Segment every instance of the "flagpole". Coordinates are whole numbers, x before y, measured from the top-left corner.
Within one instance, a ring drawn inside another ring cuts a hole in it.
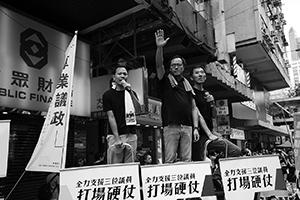
[[[5,199],[6,200],[8,200],[9,197],[17,185],[20,181],[21,179],[25,174],[26,170],[24,170],[24,171],[14,186],[9,193]]]

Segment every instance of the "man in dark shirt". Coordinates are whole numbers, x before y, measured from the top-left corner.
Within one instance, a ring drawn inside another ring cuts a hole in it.
[[[107,137],[108,145],[110,147],[114,146],[119,149],[120,153],[113,157],[109,154],[107,158],[109,164],[112,163],[131,162],[135,160],[136,151],[137,147],[137,137],[135,127],[137,122],[133,123],[135,119],[135,113],[132,117],[133,111],[131,115],[128,113],[125,114],[126,107],[125,102],[125,94],[130,86],[129,82],[127,84],[128,73],[127,69],[123,66],[117,66],[114,72],[112,77],[115,85],[114,89],[110,89],[103,94],[103,109],[107,114],[110,127],[110,130]],[[128,148],[128,143],[133,151],[133,159],[129,154],[123,155],[122,152],[124,152],[124,148]]]
[[[175,162],[177,152],[180,161],[187,162],[191,161],[191,153],[192,133],[194,137],[194,141],[199,141],[198,124],[198,116],[201,116],[196,107],[195,101],[193,97],[194,93],[190,83],[182,76],[183,70],[184,72],[185,60],[180,56],[174,56],[170,61],[170,73],[166,75],[163,63],[163,48],[169,39],[170,38],[164,39],[164,31],[160,29],[156,31],[155,35],[157,48],[156,53],[156,65],[157,75],[160,82],[160,86],[162,93],[162,116],[163,130],[165,153],[165,163],[171,163]],[[199,119],[201,126],[206,126],[204,120]]]
[[[206,79],[206,72],[204,66],[196,66],[191,69],[191,78],[194,83],[193,88],[195,93],[195,97],[196,105],[204,119],[208,127],[215,136],[216,137],[208,137],[204,130],[199,128],[200,140],[192,144],[192,161],[201,161],[205,159],[204,150],[205,144],[207,141],[209,142],[207,148],[210,149],[222,151],[225,153],[227,150],[228,154],[227,157],[238,157],[241,153],[241,149],[237,146],[228,140],[224,138],[218,133],[213,130],[213,113],[216,114],[215,104],[214,102],[214,98],[208,91],[203,88],[203,84]]]

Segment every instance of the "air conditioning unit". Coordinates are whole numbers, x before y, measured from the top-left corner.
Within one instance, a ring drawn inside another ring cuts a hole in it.
[[[276,32],[277,31],[274,30],[270,31],[271,38],[272,37],[276,36]]]
[[[281,24],[278,22],[276,22],[275,27],[276,30],[278,30],[282,29]]]
[[[270,20],[273,20],[271,21],[278,19],[278,15],[275,13],[276,14],[271,14],[270,18],[269,16]]]
[[[268,43],[270,43],[272,41],[269,35],[265,34],[267,35],[263,35],[264,40]]]
[[[274,7],[281,6],[282,5],[281,0],[273,0],[273,5]]]
[[[279,42],[279,40],[278,36],[274,36],[274,42],[276,42],[274,43]]]
[[[283,20],[282,23],[284,25],[288,24],[287,23],[286,20]]]

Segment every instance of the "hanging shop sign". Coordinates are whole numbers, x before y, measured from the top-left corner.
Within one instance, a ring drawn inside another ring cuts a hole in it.
[[[72,37],[14,12],[4,7],[0,6],[0,76],[0,106],[27,110],[40,111],[47,111],[57,84],[64,61],[65,50],[70,42]],[[71,112],[72,115],[83,116],[90,116],[90,79],[89,66],[90,48],[88,44],[82,41],[78,41],[77,47],[75,67],[73,94]]]
[[[167,165],[157,165],[141,166],[143,191],[144,200],[172,200],[177,199],[198,198],[205,197],[214,196],[214,187],[212,183],[211,174],[211,170],[209,162],[194,162],[190,163],[178,163]]]
[[[226,199],[238,199],[253,200],[256,194],[257,193],[265,191],[271,191],[285,189],[285,183],[283,179],[283,175],[281,170],[281,166],[279,162],[279,157],[276,155],[270,155],[266,156],[246,157],[223,159],[220,160],[220,166],[223,186]]]
[[[235,128],[231,128],[231,130],[230,139],[245,140],[245,134],[244,130],[236,129]]]
[[[101,199],[106,200],[110,199],[139,200],[141,199],[140,192],[140,186],[139,165],[136,163],[126,164],[105,165],[92,166],[88,167],[72,168],[65,169],[60,171],[60,188],[59,199],[68,200],[90,200]]]
[[[294,152],[295,162],[296,170],[300,171],[300,113],[295,113],[294,116],[294,143],[293,141],[294,148]]]

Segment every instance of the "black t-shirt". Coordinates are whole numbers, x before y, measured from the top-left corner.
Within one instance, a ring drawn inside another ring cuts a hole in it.
[[[191,92],[187,92],[185,89],[183,82],[183,77],[182,79],[178,81],[178,86],[174,88],[173,89],[171,85],[168,77],[165,75],[162,80],[159,81],[162,94],[162,120],[163,126],[166,126],[171,123],[192,126],[192,99],[193,97]]]
[[[126,126],[125,115],[125,99],[124,101],[125,95],[125,91],[119,91],[111,89],[110,89],[103,94],[103,108],[104,112],[106,112],[112,110],[114,114],[116,121],[118,129],[119,135],[131,133],[136,134],[135,125]],[[109,134],[113,134],[110,128]]]
[[[207,90],[205,90],[201,91],[195,88],[194,87],[195,97],[196,105],[204,119],[209,129],[211,130],[213,129],[212,114],[212,108],[210,107],[210,103],[206,101],[205,96],[205,92],[207,92]],[[204,134],[204,130],[200,131],[200,134]],[[201,129],[201,126],[200,127]]]

